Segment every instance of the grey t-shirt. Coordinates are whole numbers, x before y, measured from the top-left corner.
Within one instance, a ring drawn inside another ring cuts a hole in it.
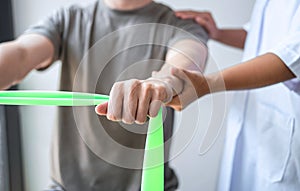
[[[206,43],[208,36],[202,28],[191,20],[181,20],[175,17],[171,9],[161,4],[153,2],[142,8],[131,11],[121,11],[109,9],[102,1],[98,1],[86,7],[73,6],[60,9],[46,19],[29,29],[24,33],[35,33],[43,35],[50,39],[54,46],[55,50],[53,61],[62,60],[60,90],[108,94],[115,81],[135,78],[144,79],[150,76],[153,70],[158,70],[163,64],[169,46],[182,39],[195,39]],[[93,107],[82,107],[78,108],[60,107],[57,126],[53,130],[51,167],[52,179],[68,191],[94,191],[99,190],[110,191],[132,191],[140,189],[141,179],[141,172],[147,125],[126,125],[109,121],[104,117],[97,116]],[[173,111],[169,108],[164,122],[165,156],[166,162],[169,155],[170,139],[172,134],[173,118]],[[175,190],[178,184],[177,177],[165,162],[165,190]],[[175,29],[169,26],[177,27],[181,29]],[[192,34],[187,34],[185,30]]]

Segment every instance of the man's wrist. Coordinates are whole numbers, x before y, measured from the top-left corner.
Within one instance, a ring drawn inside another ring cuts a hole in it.
[[[183,91],[184,81],[179,78],[175,76],[165,76],[163,77],[151,77],[151,79],[154,79],[159,80],[166,84],[167,86],[171,88],[173,93],[172,92],[172,96],[175,96],[179,94]]]
[[[172,100],[173,97],[180,94],[183,90],[183,88],[184,82],[180,79],[175,76],[166,76],[162,77],[151,77],[147,79],[150,80],[154,80],[162,82],[166,87],[167,89],[168,97],[169,99],[164,103],[167,103]]]

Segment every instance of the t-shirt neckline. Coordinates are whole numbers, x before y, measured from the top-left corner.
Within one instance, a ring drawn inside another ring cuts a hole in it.
[[[100,2],[100,4],[103,10],[113,14],[120,15],[128,15],[140,13],[142,12],[143,13],[147,12],[152,9],[155,5],[156,3],[153,1],[149,3],[143,7],[131,10],[123,10],[113,9],[109,7],[105,4],[104,0],[99,0]]]

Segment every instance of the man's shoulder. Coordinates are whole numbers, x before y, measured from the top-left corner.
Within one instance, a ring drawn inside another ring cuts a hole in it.
[[[176,37],[174,37],[180,39],[189,38],[199,40],[205,44],[206,43],[208,39],[208,35],[204,28],[198,24],[192,19],[184,19],[178,18],[175,14],[174,10],[168,6],[164,4],[158,3],[155,4],[159,7],[160,7],[161,13],[160,23],[169,25],[170,26],[175,27],[176,31],[175,33]]]
[[[87,16],[89,17],[92,16],[97,9],[99,1],[95,1],[87,4],[71,4],[71,5],[60,8],[59,11],[66,15],[72,16],[72,17],[76,15]]]
[[[156,6],[163,10],[167,11],[174,12],[172,8],[165,4],[157,2],[154,2]]]
[[[172,8],[165,4],[155,2],[157,9],[159,9],[161,13],[162,17],[161,19],[166,21],[168,22],[167,24],[175,25],[176,26],[178,25],[179,27],[186,24],[193,25],[193,24],[196,25],[196,24],[192,19],[188,19],[184,20],[179,18],[175,15],[175,11]]]

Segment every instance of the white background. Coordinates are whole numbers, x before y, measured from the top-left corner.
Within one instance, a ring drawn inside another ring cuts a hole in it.
[[[213,114],[220,122],[223,118],[223,111],[213,104],[214,99],[223,101],[225,95],[221,94],[216,96],[207,96],[191,106],[182,114],[176,114],[177,119],[176,128],[183,128],[197,125],[197,130],[183,152],[180,153],[171,163],[179,177],[181,191],[186,191],[203,190],[210,191],[215,190],[219,164],[224,138],[225,129],[222,129],[221,133],[216,142],[205,155],[199,155],[199,148],[208,126],[212,122],[210,119]],[[56,116],[55,117],[56,107],[35,107],[21,106],[22,135],[24,172],[26,191],[41,191],[49,182],[49,154],[52,128],[55,124]],[[177,0],[159,0],[175,9],[186,9],[207,10],[213,12],[214,16],[219,27],[240,27],[248,21],[250,16],[254,0],[187,0],[183,1]],[[93,1],[89,0],[82,1],[78,0],[13,0],[15,32],[16,36],[20,35],[26,28],[42,19],[49,14],[56,8],[74,3],[79,3],[84,4]],[[55,90],[58,88],[60,65],[59,63],[44,72],[32,72],[21,84],[20,89]],[[241,58],[241,51],[224,46],[214,42],[209,42],[211,58],[210,65],[208,72],[216,70],[218,66],[222,68],[238,63]],[[182,144],[182,139],[175,139],[172,153],[179,154],[174,151],[177,146]],[[193,123],[197,117],[198,124]],[[229,96],[225,96],[227,101]],[[194,113],[198,113],[196,117]]]

